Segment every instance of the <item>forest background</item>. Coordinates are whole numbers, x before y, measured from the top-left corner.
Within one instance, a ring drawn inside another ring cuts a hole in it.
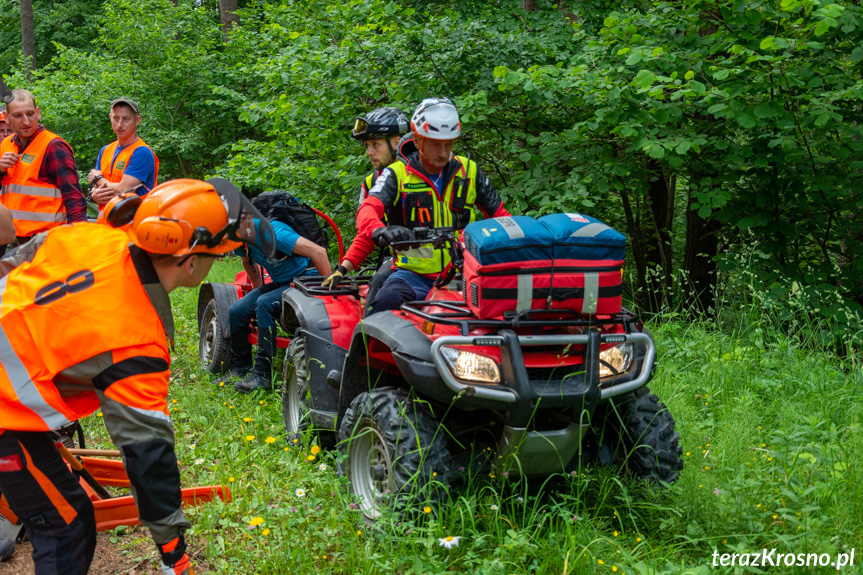
[[[188,533],[198,571],[225,573],[574,573],[707,574],[714,552],[846,553],[863,550],[863,385],[859,342],[863,334],[863,4],[858,0],[696,0],[673,2],[638,0],[367,1],[91,0],[0,0],[0,71],[10,86],[34,91],[46,125],[73,145],[82,176],[93,166],[100,147],[113,140],[106,108],[120,94],[139,100],[143,117],[140,134],[160,157],[160,178],[226,176],[251,193],[283,187],[335,217],[348,239],[353,235],[359,179],[370,169],[361,147],[348,136],[354,119],[381,104],[410,112],[425,96],[450,96],[459,107],[465,132],[455,150],[479,162],[514,213],[585,212],[613,225],[630,238],[626,275],[638,308],[650,317],[661,360],[650,386],[674,414],[686,465],[678,482],[661,492],[621,478],[615,469],[591,468],[534,485],[494,477],[474,479],[452,491],[454,505],[417,523],[392,521],[372,530],[356,515],[335,472],[336,455],[284,442],[279,393],[242,397],[214,385],[197,363],[196,290],[179,290],[174,302],[178,342],[172,365],[171,406],[184,485],[229,484],[235,499],[190,511],[194,527]],[[100,556],[121,548],[125,568],[157,571],[155,549],[141,530],[103,536]],[[111,447],[97,414],[84,423],[94,446]],[[231,281],[240,265],[229,260],[216,265],[211,281]],[[451,551],[438,546],[447,535],[465,538]]]
[[[94,165],[99,148],[113,139],[106,113],[108,101],[123,94],[140,100],[144,120],[140,132],[160,158],[161,179],[225,175],[251,193],[282,187],[332,214],[351,237],[359,178],[370,168],[361,148],[348,135],[354,119],[378,105],[398,106],[409,113],[425,96],[450,96],[458,105],[465,130],[456,150],[480,163],[515,214],[582,210],[624,231],[630,239],[629,282],[642,312],[678,309],[714,316],[724,293],[750,288],[782,324],[814,326],[819,342],[847,352],[861,336],[863,285],[863,12],[860,1],[804,0],[659,1],[539,0],[370,2],[190,0],[8,0],[0,18],[0,69],[12,87],[29,87],[37,96],[45,124],[73,145],[82,174]]]

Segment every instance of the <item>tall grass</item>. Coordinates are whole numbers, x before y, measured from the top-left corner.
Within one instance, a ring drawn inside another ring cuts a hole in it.
[[[416,513],[405,520],[386,515],[372,527],[364,522],[336,472],[338,455],[284,439],[279,391],[244,396],[217,384],[197,366],[196,290],[181,290],[173,295],[177,337],[172,374],[171,402],[183,485],[225,484],[233,490],[233,501],[188,510],[194,527],[187,535],[200,573],[370,574],[477,573],[487,574],[568,573],[636,574],[709,573],[713,552],[744,552],[776,547],[782,552],[839,553],[857,549],[856,570],[863,559],[863,376],[850,362],[813,349],[798,337],[787,337],[752,307],[745,310],[748,320],[721,330],[713,323],[685,324],[671,315],[649,326],[658,344],[659,366],[650,388],[669,406],[681,437],[685,466],[678,482],[666,489],[640,484],[613,467],[591,468],[528,483],[493,474],[466,475],[451,488],[449,506],[424,513],[424,500],[416,500]],[[217,264],[211,278],[228,282],[240,266],[230,261]],[[106,440],[101,422],[94,418],[84,424],[89,436]],[[447,537],[460,538],[458,545],[446,550],[439,542]]]

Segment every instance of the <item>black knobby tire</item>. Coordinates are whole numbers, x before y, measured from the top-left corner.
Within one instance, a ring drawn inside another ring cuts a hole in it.
[[[216,300],[211,298],[204,311],[200,327],[199,342],[199,361],[201,365],[207,372],[218,375],[228,372],[232,364],[232,356],[230,352],[230,338],[223,337],[217,311]]]
[[[682,449],[679,444],[679,435],[675,429],[675,423],[671,414],[663,403],[644,386],[632,394],[621,407],[620,412],[624,425],[623,441],[626,448],[627,460],[627,467],[639,478],[650,481],[672,483],[678,478],[683,466],[682,457]]]
[[[294,439],[305,440],[312,425],[310,418],[310,408],[314,403],[309,382],[309,371],[305,337],[300,335],[293,338],[286,352],[283,373],[282,402],[283,420],[288,439]],[[324,448],[330,449],[335,446],[335,433],[331,430],[315,430],[319,445]]]
[[[339,448],[345,457],[342,468],[347,476],[350,493],[358,498],[360,508],[368,520],[375,520],[387,507],[405,515],[420,511],[427,505],[433,508],[447,496],[447,463],[449,459],[445,436],[426,405],[411,399],[408,391],[395,388],[382,388],[360,394],[352,401],[341,422],[339,433]]]

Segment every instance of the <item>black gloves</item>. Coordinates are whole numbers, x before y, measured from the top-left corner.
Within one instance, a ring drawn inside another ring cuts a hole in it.
[[[372,240],[377,247],[385,247],[396,242],[409,241],[414,239],[413,233],[408,229],[402,226],[391,225],[375,229],[372,234]]]

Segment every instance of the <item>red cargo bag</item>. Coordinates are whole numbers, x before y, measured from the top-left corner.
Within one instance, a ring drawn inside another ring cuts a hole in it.
[[[550,308],[574,310],[584,315],[603,315],[620,313],[622,305],[622,270],[625,257],[626,237],[598,219],[576,213],[562,213],[544,216],[536,220],[548,228],[554,239],[553,256],[554,264]]]
[[[621,275],[626,243],[625,237],[598,220],[578,214],[555,214],[535,220],[527,217],[499,218],[471,223],[465,230],[464,290],[466,302],[473,313],[482,320],[500,317],[506,312],[518,312],[528,310],[572,310],[584,315],[611,314],[620,312],[622,287]]]

